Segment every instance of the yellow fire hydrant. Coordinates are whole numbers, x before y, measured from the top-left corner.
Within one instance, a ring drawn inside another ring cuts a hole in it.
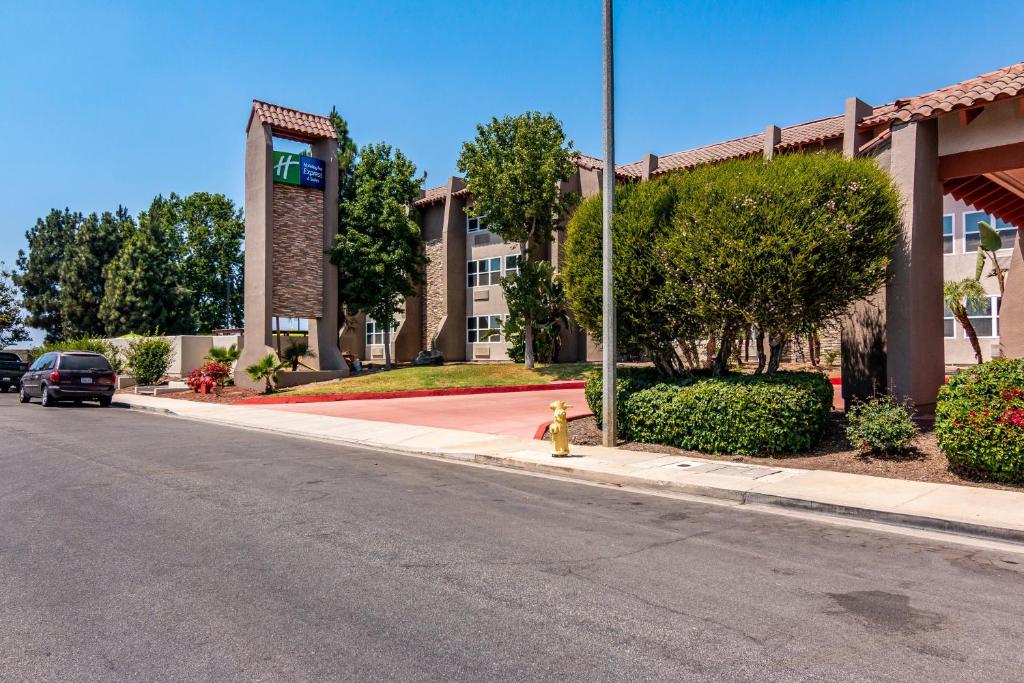
[[[569,450],[569,444],[567,418],[567,410],[570,406],[563,401],[555,401],[548,406],[554,411],[553,418],[549,428],[552,445],[552,457],[567,457],[570,455]]]

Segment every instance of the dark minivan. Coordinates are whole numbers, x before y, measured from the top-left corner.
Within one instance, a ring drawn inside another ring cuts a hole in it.
[[[39,357],[24,374],[21,382],[20,399],[23,404],[36,397],[40,398],[43,406],[52,406],[63,400],[70,400],[80,404],[83,400],[97,400],[102,407],[111,405],[116,383],[116,375],[106,358],[102,354],[80,351],[59,351],[46,353]]]
[[[21,378],[25,371],[27,366],[16,353],[8,352],[0,352],[0,392],[6,393],[11,388],[17,388],[20,384]]]

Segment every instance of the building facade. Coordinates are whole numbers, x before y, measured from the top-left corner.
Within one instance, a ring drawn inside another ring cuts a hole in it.
[[[768,125],[762,132],[694,149],[658,156],[652,154],[614,169],[618,183],[639,181],[729,159],[826,150],[853,156],[869,156],[890,173],[905,201],[902,224],[904,248],[894,257],[892,280],[873,302],[875,323],[843,321],[844,387],[893,385],[906,395],[931,400],[943,366],[972,364],[975,356],[960,324],[942,312],[942,282],[975,275],[979,221],[984,220],[998,228],[1004,240],[999,262],[1010,271],[1021,258],[1014,225],[1024,222],[1024,62],[922,95],[873,106],[853,97],[845,101],[841,114],[791,126]],[[472,201],[461,179],[453,177],[445,185],[425,190],[415,205],[430,263],[421,296],[408,302],[395,334],[395,358],[410,361],[419,350],[438,350],[449,360],[504,360],[509,346],[498,330],[507,310],[498,279],[517,267],[518,246],[505,244],[466,212]],[[990,299],[970,315],[981,342],[983,358],[1024,352],[1024,335],[1009,335],[1004,328],[1024,324],[1024,296],[1001,295],[997,281],[987,271],[981,280]],[[563,189],[586,197],[601,192],[602,161],[584,155],[577,160],[578,171]],[[347,347],[368,358],[383,357],[377,323],[356,320],[346,335]],[[578,330],[570,330],[564,338],[562,360],[597,360],[600,350]],[[565,232],[557,232],[543,254],[558,270]],[[1006,313],[1022,323],[1003,324]],[[852,357],[859,367],[846,367]]]

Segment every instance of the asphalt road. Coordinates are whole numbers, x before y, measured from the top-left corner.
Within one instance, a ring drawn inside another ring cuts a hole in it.
[[[1021,680],[1024,663],[1020,640],[1024,603],[1024,555],[898,535],[305,441],[114,409],[22,406],[9,394],[0,396],[0,679],[5,680],[803,680]]]

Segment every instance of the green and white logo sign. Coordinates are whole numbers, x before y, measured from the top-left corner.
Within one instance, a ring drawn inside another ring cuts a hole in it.
[[[274,182],[296,186],[318,189],[324,189],[324,165],[322,161],[313,157],[306,156],[295,153],[274,151],[272,173]]]

